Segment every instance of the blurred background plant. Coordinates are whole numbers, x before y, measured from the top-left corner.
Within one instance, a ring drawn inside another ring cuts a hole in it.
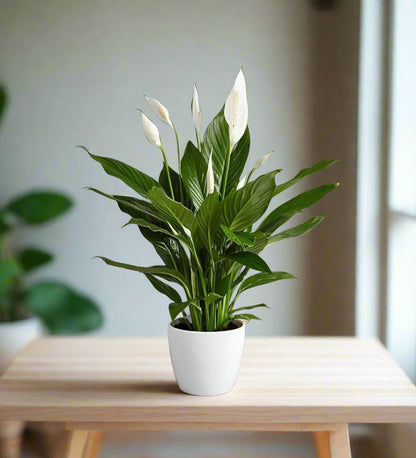
[[[73,203],[71,199],[63,193],[46,190],[37,190],[25,193],[0,206],[0,322],[13,322],[25,319],[33,315],[38,316],[48,331],[53,334],[73,334],[95,330],[100,327],[103,322],[103,316],[98,306],[93,300],[61,282],[50,281],[36,282],[30,282],[31,274],[36,270],[52,262],[54,258],[52,254],[42,249],[35,247],[14,248],[16,229],[22,225],[38,226],[47,223],[64,214],[72,207]],[[4,114],[7,103],[7,93],[4,86],[0,86],[0,123]]]

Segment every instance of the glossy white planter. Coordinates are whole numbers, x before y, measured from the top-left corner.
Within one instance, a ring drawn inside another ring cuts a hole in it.
[[[42,335],[43,331],[42,322],[36,317],[31,317],[23,320],[12,322],[0,322],[0,374],[4,371],[18,352],[22,349],[32,340]]]
[[[245,332],[245,322],[239,321],[235,323],[240,326],[233,330],[214,332],[198,332],[179,329],[169,324],[168,329],[168,335],[171,359],[173,368],[178,385],[183,392],[194,395],[217,395],[229,392],[233,387],[237,378],[244,344]]]

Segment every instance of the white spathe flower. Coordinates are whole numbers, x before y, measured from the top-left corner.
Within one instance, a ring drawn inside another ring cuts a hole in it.
[[[167,124],[171,127],[173,128],[173,125],[168,111],[166,107],[161,103],[157,100],[151,97],[145,96],[145,99],[152,110],[159,119]]]
[[[271,151],[265,154],[259,159],[258,160],[254,166],[252,170],[253,172],[263,165],[268,159],[271,155],[272,155],[273,151]]]
[[[189,228],[186,227],[182,225],[184,231],[186,235],[190,238],[192,238],[192,234]]]
[[[161,147],[161,143],[159,131],[156,125],[142,112],[141,111],[141,115],[144,133],[147,140],[152,144],[158,147]]]
[[[193,98],[192,101],[192,109],[193,123],[196,130],[198,131],[201,129],[202,121],[202,114],[200,110],[199,103],[199,98],[196,85],[194,84]]]
[[[248,176],[246,174],[239,182],[236,189],[238,190],[245,186],[247,183]]]
[[[248,122],[248,108],[245,79],[241,68],[240,69],[233,86],[226,100],[224,111],[225,118],[229,126],[230,145],[231,150],[241,138],[245,132]]]
[[[209,158],[207,171],[206,182],[207,194],[212,194],[215,190],[214,176],[212,160],[212,150]]]

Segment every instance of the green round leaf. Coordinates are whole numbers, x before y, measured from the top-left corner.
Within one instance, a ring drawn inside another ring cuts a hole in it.
[[[53,256],[49,253],[39,249],[35,248],[27,248],[18,253],[18,260],[21,265],[26,272],[28,272],[38,267],[48,263],[53,259]]]
[[[77,334],[94,330],[100,327],[103,322],[103,316],[97,304],[87,297],[78,293],[66,285],[61,283],[51,282],[39,283],[31,287],[27,293],[27,305],[31,312],[39,316],[52,334]]]
[[[63,194],[54,192],[32,192],[34,193],[29,193],[15,199],[7,206],[6,210],[12,213],[25,222],[31,224],[38,224],[46,222],[55,218],[68,211],[72,204],[70,198]]]

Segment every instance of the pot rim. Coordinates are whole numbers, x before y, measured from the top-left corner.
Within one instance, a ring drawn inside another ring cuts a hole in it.
[[[219,334],[230,333],[238,331],[245,328],[246,324],[246,320],[237,319],[232,321],[234,322],[232,323],[238,324],[238,327],[234,329],[229,330],[217,331],[197,331],[181,329],[174,326],[174,324],[176,320],[172,322],[172,320],[168,325],[168,329],[171,328],[176,332],[185,333],[188,335],[192,334],[203,335],[210,335]]]
[[[25,318],[19,320],[9,321],[0,321],[0,327],[5,326],[16,326],[20,325],[25,324],[32,321],[34,322],[38,322],[41,321],[38,316],[34,315],[32,315]]]

